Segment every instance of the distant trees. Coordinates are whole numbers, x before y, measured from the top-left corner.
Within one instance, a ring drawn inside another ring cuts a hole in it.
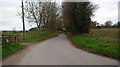
[[[104,27],[110,28],[112,25],[112,21],[108,20],[110,21],[106,21],[104,25],[106,26]]]
[[[118,28],[120,28],[120,21],[118,21],[117,24],[118,24]]]
[[[38,30],[38,28],[36,27],[32,28],[28,30],[33,32]]]
[[[111,27],[117,28],[120,28],[120,21],[116,23]]]
[[[95,27],[99,26],[99,23],[96,21],[91,21],[90,25],[90,29],[97,28]]]
[[[45,12],[46,16],[45,14],[46,19],[44,19],[45,24],[44,22],[43,26],[53,32],[55,32],[55,31],[58,26],[56,25],[60,23],[57,21],[60,21],[59,8],[58,4],[54,2],[52,3],[48,3],[46,10],[46,14]],[[46,21],[46,22],[45,23],[45,21]]]
[[[109,20],[110,21],[107,21],[103,24],[98,24],[100,25],[96,27],[98,28],[119,28],[120,26],[120,22],[119,22],[113,24],[113,22]]]
[[[114,28],[117,28],[118,27],[118,23],[113,23],[115,24],[111,26]]]
[[[73,34],[84,33],[88,33],[90,28],[91,18],[91,17],[95,15],[93,14],[95,11],[97,7],[97,5],[93,5],[93,3],[89,2],[64,2],[63,4],[62,2],[63,12],[63,19],[65,27],[67,31],[72,33]]]

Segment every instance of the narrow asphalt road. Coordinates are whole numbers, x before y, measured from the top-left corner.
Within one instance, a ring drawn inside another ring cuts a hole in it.
[[[93,54],[87,52],[76,48],[73,46],[72,45],[69,41],[64,34],[62,34],[58,36],[44,41],[36,44],[32,45],[29,47],[11,56],[4,59],[3,60],[3,65],[118,65],[118,61],[108,58]]]

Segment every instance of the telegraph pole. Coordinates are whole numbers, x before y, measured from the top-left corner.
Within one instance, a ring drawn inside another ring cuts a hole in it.
[[[23,39],[25,39],[25,27],[24,16],[24,9],[23,0],[22,1],[22,16],[23,28]]]

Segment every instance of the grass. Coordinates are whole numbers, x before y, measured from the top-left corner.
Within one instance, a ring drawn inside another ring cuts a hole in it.
[[[33,34],[29,39],[29,37],[21,41],[25,43],[26,42],[35,42],[43,40],[48,38],[53,37],[57,35],[56,33],[40,33],[39,35],[35,35]]]
[[[110,43],[103,42],[96,40],[89,34],[80,34],[82,35],[77,35],[71,36],[71,39],[73,42],[74,43],[78,46],[84,48],[86,48],[92,51],[102,55],[108,56],[113,58],[118,59],[119,55],[118,57],[118,46]]]
[[[5,47],[5,44],[2,48],[2,58],[4,58],[15,53],[20,50],[28,46],[24,45],[6,45]]]
[[[17,42],[24,42],[24,43],[29,42],[35,42],[39,41],[52,37],[56,36],[59,32],[51,33],[47,31],[40,31],[42,32],[36,31],[31,31],[33,32],[30,31],[28,32],[26,32],[25,35],[25,39],[23,39],[23,38],[22,34],[23,36],[22,32],[15,32],[17,33],[13,32],[5,32],[2,34],[11,35],[19,35],[19,39],[21,39]],[[21,40],[22,41],[20,41],[20,40]]]
[[[113,28],[111,29],[92,29],[90,32],[91,34],[94,38],[95,39],[103,42],[110,43],[117,45],[118,45],[118,28]]]

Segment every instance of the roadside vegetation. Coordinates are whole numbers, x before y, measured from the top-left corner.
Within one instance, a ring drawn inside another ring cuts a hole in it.
[[[105,56],[112,57],[110,58],[118,59],[119,58],[118,51],[119,46],[118,45],[116,41],[118,41],[118,39],[115,34],[118,34],[116,33],[118,32],[115,33],[114,31],[113,33],[113,29],[110,30],[109,28],[107,31],[103,29],[97,30],[99,29],[95,30],[97,29],[94,29],[90,32],[95,32],[91,34],[86,33],[88,34],[83,34],[75,35],[71,36],[71,39],[74,44],[78,47],[85,49],[91,52]],[[116,40],[110,40],[114,38]],[[112,30],[112,33],[111,32]],[[114,33],[114,35],[113,34]]]
[[[94,12],[99,8],[99,6],[94,4],[90,2],[84,2],[86,3],[82,2],[83,3],[79,2],[81,3],[63,3],[63,18],[64,24],[66,31],[66,32],[70,32],[66,34],[70,34],[71,38],[70,36],[72,42],[77,46],[90,51],[92,52],[106,56],[112,57],[113,58],[118,59],[119,55],[118,57],[118,29],[120,26],[120,22],[117,22],[113,24],[113,22],[109,20],[110,21],[107,21],[103,24],[98,23],[100,22],[94,21],[90,18],[94,16]]]
[[[24,45],[16,45],[12,44],[10,45],[3,45],[2,48],[2,58],[4,58],[15,53],[20,50],[28,46]]]
[[[19,43],[18,44],[15,44],[13,40],[9,40],[9,43],[7,43],[3,45],[0,46],[0,49],[2,53],[0,53],[1,54],[2,54],[0,57],[3,58],[4,58],[11,55],[24,48],[28,46],[26,45],[21,45],[20,43],[27,43],[32,42],[36,42],[50,38],[59,35],[57,34],[61,32],[56,32],[54,33],[46,31],[40,31],[42,32],[36,31],[28,31],[30,32],[26,32],[24,40],[21,34],[23,33],[21,32],[6,32],[2,34],[11,35],[19,35],[19,40],[15,40]]]
[[[21,41],[21,42],[25,43],[26,42],[35,42],[47,39],[52,37],[57,36],[58,33],[52,33],[45,32],[41,33],[37,34],[39,33],[30,33],[32,34],[26,33],[26,38]]]

